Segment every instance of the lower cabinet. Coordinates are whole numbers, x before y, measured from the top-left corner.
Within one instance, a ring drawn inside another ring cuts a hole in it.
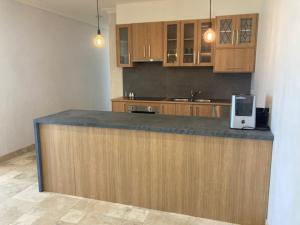
[[[125,112],[127,111],[125,102],[117,102],[113,101],[112,104],[112,111],[115,112]]]
[[[160,114],[165,115],[176,115],[176,105],[174,104],[162,104],[161,106],[161,110]]]
[[[159,107],[160,109],[160,114],[163,115],[189,116],[202,117],[227,118],[229,118],[230,114],[230,105],[224,105],[204,104],[200,104],[178,103],[164,103],[160,104],[155,102],[156,103],[150,103],[142,102],[136,103],[130,102],[130,103],[123,101],[113,101],[112,104],[112,111],[115,112],[127,112],[127,108],[129,105],[132,106],[146,106]]]
[[[200,117],[213,117],[213,107],[215,106],[211,105],[194,105],[193,108],[193,116]]]
[[[175,104],[176,106],[176,115],[179,116],[192,116],[193,114],[193,109],[192,105],[186,104]]]

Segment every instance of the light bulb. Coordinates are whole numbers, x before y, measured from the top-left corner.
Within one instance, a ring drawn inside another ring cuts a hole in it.
[[[204,34],[204,41],[208,43],[211,43],[215,41],[216,36],[215,31],[211,28],[209,28]]]
[[[103,35],[99,34],[95,37],[94,42],[95,46],[98,48],[103,48],[105,43],[105,41]]]

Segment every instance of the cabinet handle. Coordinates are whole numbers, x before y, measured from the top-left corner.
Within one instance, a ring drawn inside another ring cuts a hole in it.
[[[212,117],[215,118],[216,116],[216,110],[215,106],[212,106]]]
[[[236,44],[239,44],[239,31],[237,30],[236,40]]]
[[[235,30],[233,30],[232,35],[232,45],[234,45],[235,41],[234,43],[235,34]]]
[[[131,64],[131,54],[129,52],[128,56],[129,60],[128,58],[129,64]]]
[[[151,45],[149,45],[149,58],[151,58]]]
[[[200,51],[198,49],[198,64],[200,64]]]
[[[194,63],[196,66],[196,52],[195,51],[193,56],[194,58]]]
[[[144,46],[144,58],[146,58],[146,46]]]

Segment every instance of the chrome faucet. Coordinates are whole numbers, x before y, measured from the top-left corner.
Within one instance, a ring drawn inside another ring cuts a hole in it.
[[[191,89],[191,101],[195,101],[195,99],[198,95],[202,94],[202,91],[198,91],[198,90]]]

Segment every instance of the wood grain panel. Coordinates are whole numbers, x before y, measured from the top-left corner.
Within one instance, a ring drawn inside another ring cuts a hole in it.
[[[51,169],[45,170],[44,175],[53,182],[45,182],[45,186],[51,185],[64,179],[69,179],[64,183],[66,189],[72,189],[73,184],[69,177],[75,177],[76,189],[76,195],[86,197],[172,212],[180,213],[245,225],[264,225],[267,210],[272,142],[266,141],[196,136],[139,131],[65,126],[49,125],[42,125],[41,132],[42,149],[44,154],[43,165],[47,167],[47,161],[51,163]],[[57,156],[62,154],[62,158],[74,159],[66,162],[72,165],[66,167],[66,163]],[[51,173],[58,170],[62,167],[66,168],[65,173]],[[56,192],[62,191],[55,184],[50,190]],[[71,154],[68,158],[66,154]]]
[[[193,116],[204,117],[212,117],[213,113],[213,106],[211,105],[201,105],[197,106],[193,106]]]
[[[176,115],[181,116],[192,116],[193,114],[193,109],[192,105],[188,104],[176,104]]]
[[[215,63],[214,72],[227,72],[231,73],[238,72],[238,73],[242,72],[246,72],[250,73],[255,71],[255,52],[256,52],[254,48],[240,48],[242,49],[235,48],[231,49],[227,49],[221,48],[223,49],[216,49],[215,59]]]
[[[176,108],[175,104],[161,104],[161,114],[166,115],[176,115]]]
[[[136,24],[132,24],[132,51],[133,57],[132,55],[133,61],[137,61],[144,60],[147,58],[147,44],[148,36],[147,38],[148,32],[148,27],[147,23],[140,23]]]
[[[150,59],[163,61],[163,46],[164,48],[163,39],[163,35],[164,27],[162,22],[156,22],[154,23],[148,23],[148,43],[147,50],[148,58]]]
[[[68,128],[61,126],[43,126],[43,124],[40,128],[41,149],[42,163],[42,169],[44,186],[44,190],[50,192],[54,192],[71,195],[76,195],[75,191],[74,162],[74,152],[72,148],[75,147],[76,143],[72,141],[73,137],[71,132],[68,132]]]
[[[112,101],[112,111],[115,112],[125,112],[127,111],[126,107],[126,103],[124,102],[122,102]]]

